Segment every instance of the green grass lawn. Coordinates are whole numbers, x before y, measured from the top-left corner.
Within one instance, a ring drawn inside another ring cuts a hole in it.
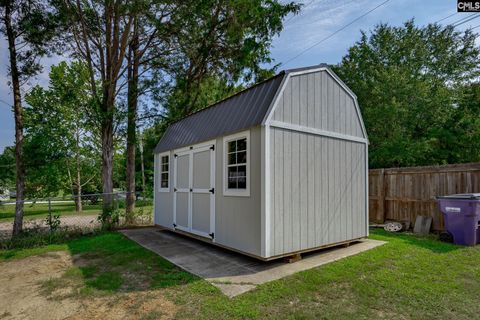
[[[83,206],[82,212],[77,212],[75,209],[75,204],[72,202],[67,203],[63,202],[59,203],[52,202],[51,207],[52,215],[68,216],[91,215],[98,215],[101,211],[101,204],[95,204],[95,205],[88,203]],[[36,219],[43,219],[48,215],[49,209],[48,204],[44,203],[39,203],[31,204],[27,203],[24,207],[24,212],[25,220]],[[13,221],[15,214],[15,205],[0,205],[0,223]],[[141,207],[145,212],[152,209],[152,205],[144,205],[142,202],[141,206],[137,206],[137,212]]]
[[[177,318],[223,319],[227,318],[236,319],[279,318],[286,319],[379,319],[383,318],[414,319],[476,319],[480,313],[479,295],[480,291],[480,247],[461,247],[439,242],[430,237],[422,238],[404,234],[389,234],[381,230],[372,230],[371,238],[388,241],[384,246],[279,280],[261,285],[255,290],[232,299],[226,297],[217,289],[206,282],[178,268],[116,232],[77,239],[64,244],[24,250],[0,251],[0,262],[43,253],[52,250],[66,250],[76,257],[80,256],[82,263],[67,270],[61,278],[43,283],[45,294],[53,294],[57,288],[73,287],[78,300],[100,295],[119,295],[123,292],[146,291],[166,297],[178,307]]]
[[[71,203],[52,203],[51,208],[52,214],[57,215],[65,216],[72,215],[98,215],[101,210],[101,205],[98,204],[94,205],[85,205],[81,213],[75,212],[75,205],[72,201]],[[47,216],[49,211],[48,204],[41,203],[31,204],[24,204],[24,215],[26,220],[32,219],[43,218]],[[6,222],[13,221],[15,214],[15,205],[0,205],[0,222]]]

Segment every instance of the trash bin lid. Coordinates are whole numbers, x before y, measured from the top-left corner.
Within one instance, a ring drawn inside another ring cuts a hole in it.
[[[455,194],[443,196],[437,196],[437,199],[454,199],[473,200],[480,200],[480,193],[466,193],[464,194]]]

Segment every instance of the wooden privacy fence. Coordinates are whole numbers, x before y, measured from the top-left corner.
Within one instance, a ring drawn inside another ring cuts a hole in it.
[[[414,167],[382,169],[369,169],[369,220],[373,223],[382,223],[389,220],[402,221],[409,221],[414,225],[417,215],[427,215],[433,217],[432,230],[444,230],[443,217],[435,200],[435,196],[459,193],[480,193],[480,163],[470,163],[439,166]]]

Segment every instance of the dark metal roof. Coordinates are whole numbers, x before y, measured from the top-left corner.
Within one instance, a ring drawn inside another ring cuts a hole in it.
[[[324,65],[317,65],[312,67],[286,70],[267,80],[244,90],[234,95],[196,112],[170,125],[155,148],[154,152],[158,153],[202,142],[221,136],[247,129],[261,124],[285,76],[291,72],[316,68]]]
[[[190,115],[170,125],[157,145],[154,153],[158,153],[197,143],[253,127],[261,123],[283,79],[284,72],[270,79],[236,94],[211,106]]]

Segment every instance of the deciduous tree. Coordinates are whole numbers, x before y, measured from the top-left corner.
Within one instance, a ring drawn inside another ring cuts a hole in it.
[[[88,69],[89,74],[91,94],[94,100],[94,107],[91,112],[98,118],[100,126],[102,149],[102,180],[104,213],[108,216],[113,208],[113,169],[116,98],[119,93],[119,79],[125,74],[126,59],[131,35],[136,2],[122,1],[96,1],[64,0],[56,3],[58,9],[68,22],[69,28],[66,37],[71,46],[74,56],[84,61]]]
[[[377,25],[369,34],[362,32],[361,39],[349,49],[348,53],[335,68],[339,75],[357,95],[369,136],[370,144],[369,152],[371,167],[384,167],[426,165],[480,160],[479,154],[468,146],[459,144],[460,139],[469,135],[468,129],[454,124],[452,120],[459,121],[466,120],[457,108],[465,103],[465,88],[478,81],[480,69],[480,50],[475,40],[479,35],[468,30],[464,32],[457,31],[453,26],[442,26],[434,23],[420,28],[412,20],[399,27],[395,27],[384,24]]]
[[[46,196],[56,195],[60,191],[69,192],[76,197],[76,211],[82,211],[82,204],[81,199],[83,187],[97,181],[100,173],[98,169],[100,154],[98,130],[93,124],[89,114],[91,109],[92,99],[89,88],[89,75],[86,66],[80,62],[73,62],[69,64],[62,62],[56,66],[52,66],[49,76],[50,80],[48,90],[36,85],[27,95],[25,100],[28,104],[25,110],[25,149],[29,156],[26,161],[27,181],[27,192],[34,196]]]
[[[135,157],[137,104],[139,96],[149,91],[162,94],[159,100],[167,101],[168,117],[172,119],[192,112],[205,104],[213,94],[209,92],[209,88],[223,89],[221,97],[229,93],[239,79],[249,81],[264,76],[265,71],[260,66],[271,61],[269,49],[272,37],[282,29],[282,19],[289,13],[298,11],[299,6],[293,3],[282,4],[278,1],[250,0],[224,1],[209,0],[205,1],[164,2],[150,1],[136,2],[132,36],[130,44],[128,70],[128,106],[126,183],[127,191],[127,220],[133,210],[135,193]],[[217,81],[216,88],[211,81]]]
[[[38,59],[56,47],[51,45],[51,41],[58,30],[58,20],[42,1],[34,0],[0,0],[0,18],[2,22],[0,32],[6,36],[8,42],[9,58],[9,69],[13,98],[13,106],[15,122],[15,149],[16,171],[16,194],[17,198],[13,231],[13,235],[17,235],[22,231],[23,221],[23,206],[25,183],[25,175],[23,153],[23,113],[21,87],[31,77],[37,74],[42,69]]]

